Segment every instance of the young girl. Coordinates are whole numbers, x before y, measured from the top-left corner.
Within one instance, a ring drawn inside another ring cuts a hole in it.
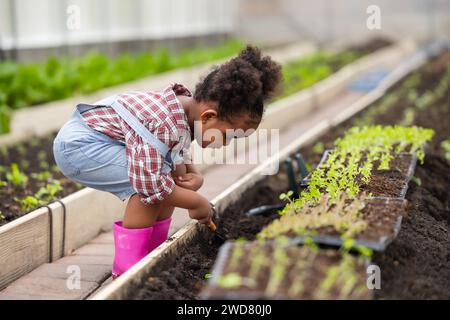
[[[200,125],[201,137],[196,137],[201,147],[217,146],[218,141],[201,139],[208,129],[219,129],[224,138],[218,144],[229,144],[226,129],[257,129],[263,114],[263,103],[272,96],[281,78],[281,67],[268,56],[262,57],[259,49],[248,45],[238,56],[211,71],[196,87],[194,95],[182,84],[173,84],[160,92],[132,92],[115,95],[93,104],[79,104],[69,120],[60,130],[54,141],[54,154],[56,162],[64,175],[76,182],[92,188],[110,192],[124,201],[129,198],[123,220],[114,223],[113,229],[115,246],[115,254],[112,275],[117,277],[166,240],[174,207],[187,208],[190,217],[206,225],[211,222],[212,208],[208,200],[197,192],[204,180],[191,163],[188,148],[193,138],[194,124]]]

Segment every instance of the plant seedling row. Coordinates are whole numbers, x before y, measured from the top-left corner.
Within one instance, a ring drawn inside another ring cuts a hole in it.
[[[384,251],[391,242],[393,241],[400,231],[402,218],[406,213],[407,199],[392,198],[374,197],[375,198],[364,199],[363,207],[360,211],[360,217],[353,222],[356,224],[364,223],[364,227],[359,230],[353,235],[348,235],[354,240],[356,248],[362,246],[377,251]],[[337,230],[331,223],[316,227],[311,226],[297,234],[294,230],[296,227],[295,222],[283,216],[266,227],[259,234],[260,238],[268,241],[279,236],[287,236],[294,242],[300,244],[306,244],[313,240],[318,246],[339,248],[342,247],[347,238],[342,236],[345,232]],[[305,214],[300,214],[298,218],[303,220],[302,224],[308,224]],[[281,225],[286,226],[284,229],[277,229]]]
[[[408,190],[410,180],[411,180],[414,175],[415,170],[417,163],[417,158],[414,154],[404,153],[400,153],[394,161],[399,161],[403,162],[396,167],[401,168],[408,168],[405,170],[400,170],[401,175],[402,173],[401,181],[398,182],[399,187],[397,190],[393,190],[393,194],[377,194],[377,190],[374,190],[373,197],[388,197],[404,199]],[[328,156],[332,149],[327,149],[329,150],[325,150],[317,167],[321,167],[325,163],[328,158]],[[305,178],[301,180],[300,185],[303,188],[307,188],[311,174],[310,172]],[[377,179],[377,175],[382,179],[389,180],[390,177],[384,177],[382,172],[378,171],[372,175],[372,179]],[[394,181],[388,181],[392,184]]]
[[[250,300],[259,299],[372,299],[372,291],[366,287],[366,269],[369,264],[369,259],[330,249],[319,249],[314,247],[304,246],[299,247],[294,243],[287,242],[282,245],[278,238],[277,241],[261,243],[257,241],[243,243],[237,242],[227,242],[220,250],[209,282],[199,295],[203,299]]]

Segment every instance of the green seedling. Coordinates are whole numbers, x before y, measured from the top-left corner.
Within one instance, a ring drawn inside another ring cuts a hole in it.
[[[422,182],[420,178],[415,176],[414,175],[411,179],[417,186],[421,186],[422,184]]]
[[[40,169],[43,170],[49,170],[50,168],[50,164],[49,166],[48,162],[44,161],[40,161],[39,164]]]
[[[20,162],[20,166],[21,168],[26,170],[27,169],[31,166],[30,165],[29,161],[25,159],[21,159]]]
[[[237,273],[233,272],[219,277],[217,283],[219,287],[228,289],[232,289],[241,286],[243,281],[242,280],[241,276]]]
[[[16,147],[15,146],[16,150],[20,156],[24,156],[26,153],[26,149],[24,145],[20,144],[19,144]]]
[[[331,228],[345,236],[353,236],[358,234],[365,230],[368,225],[362,216],[363,209],[365,208],[365,200],[368,198],[363,194],[349,202],[350,198],[344,193],[340,193],[335,201],[331,202],[328,195],[322,196],[316,206],[310,206],[306,205],[300,209],[291,206],[279,219],[273,221],[267,226],[257,235],[258,239],[272,239],[277,238],[281,235],[296,235],[306,237],[316,234],[319,229]]]
[[[32,210],[36,208],[43,203],[41,201],[35,197],[31,196],[28,196],[23,199],[18,199],[16,198],[15,200],[20,203],[22,211],[27,212]]]
[[[229,265],[231,269],[233,269],[237,267],[240,261],[240,260],[244,253],[244,246],[246,242],[244,239],[239,239],[235,241],[229,262]]]
[[[59,181],[55,181],[52,183],[48,183],[45,187],[41,187],[38,191],[34,196],[28,196],[23,199],[14,198],[21,205],[22,211],[28,212],[53,200],[60,191],[63,191]]]
[[[444,151],[444,155],[447,161],[450,163],[450,138],[441,143],[441,147],[442,147]]]
[[[37,173],[33,173],[32,172],[31,177],[37,180],[42,182],[46,182],[52,179],[52,174],[48,171],[42,171],[44,172]]]
[[[324,152],[325,148],[323,143],[321,142],[316,143],[313,147],[312,150],[312,151],[317,154],[320,154]]]
[[[50,201],[54,199],[55,197],[62,189],[61,185],[59,181],[55,181],[52,183],[48,183],[45,187],[41,187],[35,196],[37,198],[44,201]]]
[[[17,163],[12,163],[11,166],[10,172],[6,173],[6,176],[7,180],[15,186],[24,188],[28,181],[28,177],[23,173],[21,172]]]
[[[289,191],[285,193],[281,193],[279,197],[280,200],[285,200],[291,203],[294,201],[291,198],[293,194],[293,191],[289,190],[291,191]]]

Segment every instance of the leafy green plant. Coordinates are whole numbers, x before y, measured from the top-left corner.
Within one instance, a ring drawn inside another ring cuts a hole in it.
[[[417,186],[421,186],[422,182],[420,178],[418,177],[413,176],[411,179]]]
[[[444,155],[447,161],[450,163],[450,138],[449,138],[441,143],[441,147],[442,147],[444,151]]]
[[[9,124],[12,110],[60,99],[66,98],[78,93],[89,93],[99,89],[174,69],[212,61],[230,56],[237,53],[244,45],[240,40],[232,39],[214,47],[206,48],[196,48],[184,50],[178,53],[173,53],[164,48],[151,52],[145,52],[135,55],[125,53],[113,59],[102,53],[96,52],[91,52],[81,57],[50,57],[47,61],[34,63],[19,63],[11,61],[0,62],[0,133],[10,132]]]
[[[364,297],[367,293],[367,289],[363,290],[365,286],[364,257],[354,257],[347,250],[337,251],[330,250],[327,252],[307,246],[291,245],[286,237],[278,237],[275,241],[269,242],[261,240],[245,243],[243,247],[244,252],[239,265],[232,267],[229,260],[224,265],[224,272],[218,279],[217,284],[219,288],[230,290],[250,289],[259,291],[267,297],[273,297],[279,294],[294,298],[300,298],[304,292],[314,299],[335,297],[337,293],[339,298]],[[255,263],[255,257],[263,257],[264,264]],[[305,291],[307,285],[310,291]],[[233,246],[230,250],[234,250]]]
[[[331,201],[335,201],[342,190],[347,193],[351,199],[355,197],[360,193],[360,185],[369,181],[374,167],[374,163],[378,162],[377,170],[389,169],[390,162],[397,155],[403,152],[415,154],[422,164],[424,159],[424,144],[434,136],[434,130],[416,127],[388,126],[376,126],[354,127],[348,130],[344,136],[335,140],[335,148],[328,155],[326,161],[312,172],[307,190],[301,192],[300,197],[288,205],[298,207],[317,204],[323,194],[328,194]],[[280,213],[284,214],[285,210]]]
[[[317,206],[310,207],[306,205],[299,209],[295,207],[291,206],[289,211],[287,211],[278,219],[273,221],[263,229],[257,236],[260,239],[274,239],[281,235],[300,236],[308,236],[313,234],[320,229],[331,228],[345,236],[353,236],[358,234],[367,228],[367,223],[362,216],[362,211],[365,207],[366,195],[362,195],[352,201],[348,202],[349,197],[344,193],[340,193],[336,202],[331,203],[329,194],[322,196]]]
[[[45,182],[51,180],[52,178],[52,174],[48,171],[41,171],[43,172],[35,173],[31,173],[31,177],[41,182]]]
[[[321,51],[303,58],[299,60],[283,66],[284,90],[280,98],[290,95],[303,89],[309,87],[328,76],[339,69],[361,57],[362,53],[354,51],[346,51],[337,53]]]
[[[324,152],[325,148],[324,144],[321,142],[316,143],[313,147],[312,150],[315,153],[320,154]]]
[[[32,210],[36,208],[42,204],[42,201],[33,196],[26,196],[25,198],[21,199],[16,199],[16,201],[20,203],[22,211],[27,212]]]
[[[240,260],[244,253],[244,245],[246,241],[243,239],[238,239],[237,241],[236,239],[230,259],[230,268],[234,268],[238,265]]]
[[[292,202],[292,199],[291,198],[293,194],[293,191],[289,190],[289,191],[285,193],[281,193],[279,197],[280,200],[285,200],[291,202]]]
[[[0,100],[0,133],[6,133],[10,131],[10,125],[12,113],[11,109],[6,105],[2,105]]]
[[[229,273],[220,277],[219,277],[217,282],[219,287],[225,288],[229,289],[238,287],[242,285],[242,280],[241,276],[237,273],[233,272],[234,273]]]
[[[11,166],[10,172],[6,173],[6,176],[7,180],[15,186],[24,188],[28,181],[28,177],[23,173],[21,172],[17,163],[12,163]]]
[[[26,212],[30,211],[38,207],[46,204],[53,200],[56,196],[62,189],[61,185],[59,181],[54,181],[51,183],[49,183],[45,186],[40,188],[37,193],[33,196],[26,196],[25,198],[21,199],[16,198],[15,200],[20,204],[23,211]]]
[[[62,189],[61,185],[59,181],[53,181],[52,183],[46,184],[46,186],[39,189],[35,196],[39,199],[45,201],[50,201],[54,199],[55,197]]]

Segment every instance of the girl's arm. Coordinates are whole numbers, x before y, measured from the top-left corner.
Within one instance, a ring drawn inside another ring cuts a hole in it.
[[[189,210],[189,216],[193,219],[199,220],[200,223],[209,223],[213,214],[212,207],[209,201],[203,196],[196,192],[176,185],[173,190],[163,202],[171,206],[183,208]]]
[[[196,168],[193,164],[186,164],[186,169],[187,173],[190,173],[199,174],[199,173]]]
[[[203,179],[202,175],[198,172],[193,164],[186,164],[186,174],[178,176],[175,181],[177,185],[183,188],[184,188],[196,191],[197,190],[203,185]]]

